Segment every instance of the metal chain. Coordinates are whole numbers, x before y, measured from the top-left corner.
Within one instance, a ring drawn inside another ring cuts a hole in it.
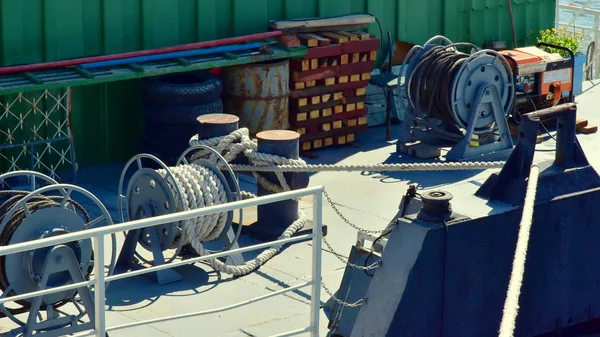
[[[353,303],[348,303],[341,300],[336,297],[325,285],[321,280],[321,286],[330,297],[332,299],[339,304],[345,307],[358,307],[362,305],[366,302],[366,297],[364,297]]]
[[[324,189],[323,193],[329,205],[346,224],[360,232],[367,234],[377,234],[382,233],[387,230],[390,225],[396,220],[394,219],[382,230],[367,230],[357,226],[349,221],[339,210],[335,205],[329,196],[328,194]]]
[[[339,260],[343,263],[353,268],[363,270],[371,270],[377,268],[381,265],[381,262],[376,262],[370,265],[365,267],[354,264],[353,264],[347,260],[341,257],[341,255],[335,252],[335,251],[325,238],[326,237],[322,237],[323,241],[332,253]]]

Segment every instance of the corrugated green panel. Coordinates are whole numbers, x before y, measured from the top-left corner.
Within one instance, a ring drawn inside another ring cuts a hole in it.
[[[387,52],[386,32],[391,30],[393,38],[420,44],[435,34],[443,34],[455,41],[469,41],[479,44],[492,39],[512,40],[505,0],[284,0],[17,0],[0,0],[0,64],[5,65],[39,62],[83,56],[124,52],[216,39],[265,31],[268,20],[340,15],[366,11],[376,15],[382,26],[385,50]],[[128,81],[123,83],[100,85],[73,89],[73,114],[72,119],[78,162],[82,165],[122,161],[137,152],[137,137],[142,127],[137,81]],[[554,19],[555,0],[513,0],[518,39],[524,42],[529,32],[552,26]],[[369,32],[379,36],[379,28],[374,24],[369,27]]]

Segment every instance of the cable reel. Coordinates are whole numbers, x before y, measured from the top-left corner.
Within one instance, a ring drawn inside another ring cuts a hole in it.
[[[198,145],[189,148],[181,155],[174,167],[169,167],[156,157],[149,154],[138,154],[129,160],[122,172],[119,184],[119,213],[122,221],[135,220],[180,212],[198,208],[240,200],[241,192],[236,176],[230,166],[218,152],[208,146]],[[125,233],[126,240],[117,263],[119,267],[141,268],[140,261],[148,265],[159,265],[172,262],[180,255],[183,246],[194,240],[211,244],[220,241],[224,246],[219,250],[204,250],[203,252],[222,251],[237,248],[237,241],[241,232],[241,224],[234,233],[232,227],[234,211],[200,217],[174,223],[164,224]],[[181,276],[170,268],[156,272],[158,284],[165,284],[181,280]],[[204,159],[189,160],[196,151],[210,151],[223,163],[214,163]],[[126,192],[124,192],[126,174],[135,163],[137,167],[127,184]],[[154,259],[153,263],[135,248],[138,244],[146,251],[151,253]],[[235,264],[244,263],[240,253],[229,260]],[[167,250],[175,250],[171,257],[164,257]],[[151,166],[144,166],[142,159],[150,160]],[[217,164],[228,173],[227,178]],[[241,222],[243,213],[240,208],[239,217]]]
[[[0,197],[4,197],[0,209],[0,245],[5,246],[76,232],[113,224],[111,217],[104,205],[90,192],[78,186],[58,183],[46,175],[32,171],[17,171],[0,175],[0,187],[8,180],[27,177],[30,182],[30,191],[22,190],[0,190]],[[88,280],[93,273],[94,249],[90,238],[79,241],[27,251],[0,257],[0,299]],[[52,331],[51,335],[57,336],[92,329],[94,304],[88,287],[82,287],[74,290],[68,290],[37,297],[14,301],[20,307],[12,309],[1,303],[0,308],[3,314],[19,326],[14,332],[29,336],[42,332]],[[116,234],[111,237],[110,263],[104,266],[104,273],[108,276],[113,275],[116,258]],[[73,304],[78,314],[67,315],[57,309],[69,303]],[[74,194],[80,194],[87,204],[95,205],[95,209],[84,209],[81,202],[74,201]],[[27,322],[21,320],[15,316],[29,311]],[[40,311],[44,311],[48,314],[46,320],[42,320]],[[86,315],[91,322],[79,323]],[[38,181],[47,185],[36,189]],[[90,211],[99,216],[92,217]]]
[[[414,46],[409,52],[403,63],[400,76],[405,75],[405,80],[399,87],[400,93],[405,99],[406,112],[401,134],[398,141],[398,152],[407,152],[407,144],[415,141],[414,136],[417,129],[421,132],[433,132],[437,138],[449,140],[453,146],[445,157],[452,160],[484,160],[483,156],[491,155],[490,160],[503,159],[507,154],[506,150],[512,150],[512,141],[506,118],[512,113],[515,102],[515,89],[514,76],[509,62],[504,56],[493,50],[482,50],[470,43],[455,43],[442,36],[435,36],[422,46]],[[475,135],[490,138],[482,145],[470,146]],[[457,51],[460,46],[470,47],[470,54]],[[433,141],[432,146],[443,143],[444,142]],[[495,142],[501,145],[486,146]],[[419,128],[419,123],[423,123],[424,129]],[[439,41],[448,45],[434,44]]]

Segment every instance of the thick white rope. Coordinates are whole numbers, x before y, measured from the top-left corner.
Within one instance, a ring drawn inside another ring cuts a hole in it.
[[[375,171],[379,172],[402,171],[443,171],[466,170],[477,170],[497,168],[502,168],[505,163],[504,161],[491,161],[489,162],[453,162],[431,163],[392,164],[345,165],[341,164],[307,164],[303,165],[291,164],[266,165],[259,167],[252,165],[248,165],[232,164],[231,166],[234,171],[243,172],[324,172],[328,171],[332,172],[348,172]]]
[[[261,186],[270,192],[277,193],[291,190],[282,172],[350,171],[422,171],[483,169],[501,167],[503,162],[442,163],[426,164],[386,164],[364,165],[308,165],[303,159],[292,159],[258,152],[257,141],[249,138],[249,132],[247,128],[241,128],[228,135],[204,140],[200,140],[197,135],[191,138],[189,142],[190,146],[203,145],[210,147],[223,156],[228,163],[234,160],[240,153],[247,157],[251,165],[232,165],[234,170],[251,172]],[[274,245],[261,253],[254,259],[240,266],[231,266],[217,259],[208,260],[209,264],[217,270],[236,276],[240,276],[248,274],[265,263],[281,250],[282,245]],[[206,241],[206,233],[210,232],[217,236],[223,228],[215,225],[211,221],[196,220],[195,223],[185,223],[187,240],[199,254],[206,254],[201,242]],[[177,182],[182,188],[184,196],[184,203],[186,207],[202,207],[209,204],[199,202],[201,194],[194,187],[194,179],[189,177],[194,172],[177,171]],[[303,212],[299,211],[298,218],[284,232],[278,239],[289,238],[306,225],[307,219]],[[200,150],[190,157],[192,162],[197,159],[204,158],[220,166],[225,165],[217,162],[217,156],[209,150]],[[277,178],[278,184],[271,181],[258,172],[273,172]],[[257,197],[248,192],[242,191],[243,199]],[[217,202],[209,197],[208,202]],[[220,198],[218,202],[227,202]]]
[[[511,273],[501,321],[499,331],[499,337],[513,337],[516,326],[516,319],[518,315],[519,307],[519,300],[523,278],[524,277],[525,265],[532,222],[539,174],[539,167],[533,164],[529,175],[526,193],[517,241]]]

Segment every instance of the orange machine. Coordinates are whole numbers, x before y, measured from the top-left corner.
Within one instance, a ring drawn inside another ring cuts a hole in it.
[[[516,108],[519,112],[524,113],[558,104],[562,100],[567,102],[572,101],[572,92],[573,60],[564,58],[558,54],[551,54],[546,52],[539,48],[534,46],[501,51],[500,53],[510,60],[511,60],[513,71],[516,75],[517,95],[516,104]],[[565,93],[569,93],[568,97]]]

